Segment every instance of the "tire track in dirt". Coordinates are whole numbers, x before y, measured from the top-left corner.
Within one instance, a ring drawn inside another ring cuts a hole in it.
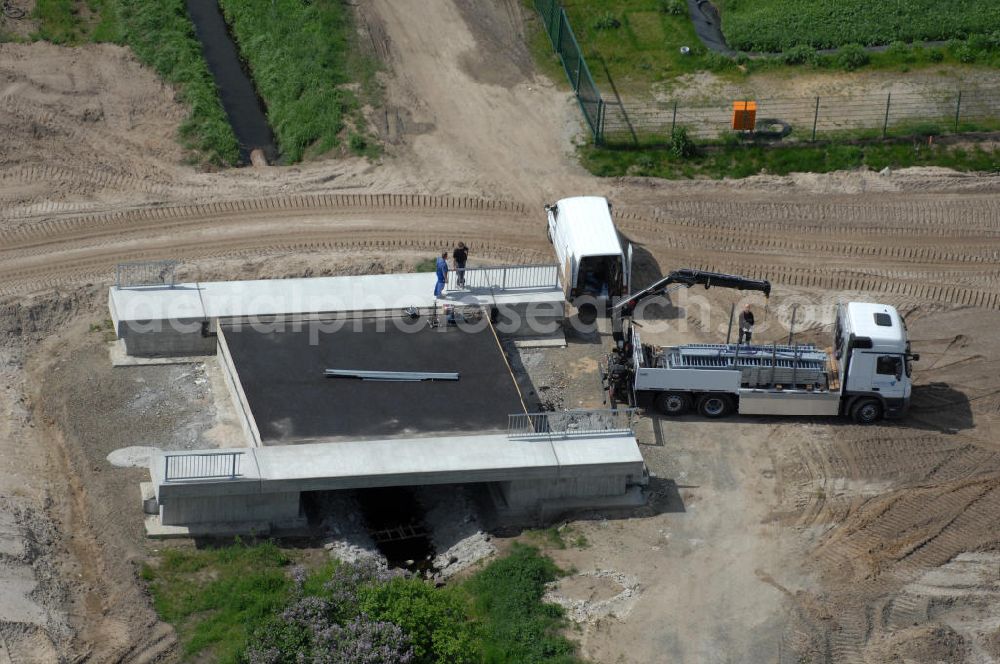
[[[528,221],[526,209],[522,203],[505,200],[408,194],[332,194],[328,195],[303,195],[247,199],[188,205],[138,208],[116,212],[46,219],[0,232],[0,250],[46,244],[53,239],[63,241],[119,232],[123,229],[136,230],[152,228],[161,229],[172,223],[177,227],[210,226],[222,217],[233,216],[237,222],[246,220],[247,216],[280,215],[291,213],[307,213],[394,212],[400,214],[433,211],[485,214],[502,213],[513,220]]]
[[[928,235],[958,227],[994,235],[1000,232],[1000,200],[993,194],[973,196],[929,196],[893,194],[881,197],[875,202],[831,201],[816,200],[805,203],[790,201],[755,201],[679,199],[657,204],[651,217],[656,222],[662,221],[699,228],[721,228],[763,230],[786,230],[794,234],[827,235],[847,227],[855,234]],[[650,218],[648,214],[627,210],[615,210],[615,217],[622,220]]]
[[[545,223],[531,214],[523,203],[500,200],[396,194],[348,194],[344,195],[304,195],[142,209],[113,213],[44,220],[0,233],[0,277],[5,284],[0,293],[10,294],[108,274],[114,262],[168,257],[187,258],[231,255],[248,250],[267,251],[369,250],[373,251],[426,250],[450,246],[454,239],[442,233],[416,234],[406,229],[422,216],[430,226],[450,219],[463,236],[484,245],[484,255],[521,262],[530,256],[534,260],[552,260],[540,235]],[[697,261],[746,250],[754,238],[747,233],[732,235],[722,246],[685,252],[688,266],[735,272],[755,278],[766,278],[786,286],[872,292],[1000,310],[1000,292],[947,284],[933,285],[848,272],[837,260],[831,265],[817,264],[813,257],[803,256],[809,267],[781,264],[777,260],[795,262],[791,243],[765,239],[759,245],[774,256],[764,260],[730,260],[722,265]],[[887,249],[858,244],[841,246],[841,250],[852,256],[895,256],[916,262],[937,259],[945,263],[951,256],[928,247]],[[321,234],[247,232],[254,222],[284,220],[289,218],[316,217],[335,227]],[[385,225],[384,217],[404,217],[407,223],[391,230],[397,237],[344,240],[343,235],[363,236],[373,231],[336,228],[338,219],[372,214],[371,226]],[[187,235],[216,232],[236,229],[252,237],[221,238],[214,253],[183,239]],[[648,249],[660,257],[683,249],[683,237],[663,232],[649,238]],[[143,235],[168,233],[182,240],[163,244],[159,251],[124,249],[124,242],[147,242]],[[78,255],[85,248],[89,259],[58,257],[59,246],[72,243]],[[36,256],[45,256],[44,265],[23,266]],[[821,245],[813,250],[830,253],[834,247]],[[645,222],[647,229],[656,224]]]

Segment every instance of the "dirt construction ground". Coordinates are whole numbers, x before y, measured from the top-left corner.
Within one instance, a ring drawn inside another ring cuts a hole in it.
[[[114,468],[104,458],[117,448],[142,444],[178,450],[231,428],[206,395],[215,378],[201,365],[111,369],[105,342],[106,292],[115,262],[178,258],[188,279],[270,277],[399,271],[462,238],[478,263],[549,261],[541,204],[559,197],[587,193],[610,196],[619,226],[635,245],[639,282],[678,267],[704,267],[770,278],[776,287],[769,304],[750,298],[764,315],[758,336],[767,342],[785,337],[790,303],[802,305],[801,339],[823,341],[820,312],[839,299],[868,298],[895,304],[907,318],[918,362],[911,415],[901,422],[871,427],[816,421],[750,418],[724,421],[641,419],[638,434],[652,477],[649,506],[624,518],[587,518],[571,524],[590,544],[550,552],[562,566],[579,571],[552,591],[580,624],[569,632],[589,659],[602,662],[1000,662],[1000,242],[1000,177],[926,169],[687,182],[595,179],[575,164],[572,150],[581,130],[576,104],[559,86],[535,74],[523,43],[524,9],[513,1],[429,0],[413,3],[370,0],[356,5],[366,37],[385,64],[386,106],[371,117],[387,148],[378,163],[343,158],[297,166],[203,172],[187,165],[173,138],[184,113],[170,90],[120,46],[69,48],[40,44],[0,44],[0,503],[0,664],[44,661],[149,661],[180,656],[172,627],[158,622],[138,577],[138,565],[159,546],[143,539],[138,489],[143,470]],[[721,340],[736,293],[713,291],[679,299],[673,317],[658,322],[649,333],[665,340]]]

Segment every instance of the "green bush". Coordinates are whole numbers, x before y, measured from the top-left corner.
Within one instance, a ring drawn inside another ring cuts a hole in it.
[[[853,71],[862,67],[870,62],[870,55],[860,44],[848,44],[840,49],[836,56],[836,63],[838,67],[848,71]]]
[[[896,40],[891,43],[886,50],[886,53],[893,58],[903,63],[910,63],[914,62],[916,58],[913,50],[910,45],[902,41]]]
[[[793,65],[815,65],[817,62],[817,54],[816,49],[809,45],[798,45],[789,49],[782,54],[781,59],[784,64]]]
[[[693,141],[689,136],[685,127],[680,126],[674,128],[671,135],[670,146],[670,154],[677,159],[686,159],[695,155],[697,151],[697,147]]]
[[[714,51],[710,51],[705,56],[703,60],[705,68],[710,71],[717,72],[725,71],[733,68],[735,64],[732,58],[720,53]]]
[[[677,16],[688,16],[688,8],[686,0],[661,0],[659,7],[661,12],[668,15]]]
[[[479,660],[472,624],[466,619],[466,606],[458,594],[447,590],[440,590],[419,579],[395,578],[386,583],[368,585],[360,590],[360,609],[371,618],[396,624],[410,637],[415,659],[418,664],[470,664]]]
[[[190,108],[190,114],[180,127],[181,138],[188,147],[197,151],[208,161],[220,164],[235,164],[239,157],[238,143],[222,107],[214,80],[207,68],[191,22],[187,15],[183,0],[120,0],[120,15],[122,37],[141,61],[150,66],[165,80],[177,87],[179,99]]]
[[[595,30],[606,30],[617,29],[621,27],[621,22],[611,11],[607,11],[596,18],[592,25]]]
[[[940,62],[944,60],[945,55],[944,51],[938,48],[933,49],[929,50],[928,55],[929,60],[933,62]]]
[[[958,47],[955,51],[956,56],[962,63],[969,64],[974,63],[981,54],[973,48],[970,44],[966,43]]]

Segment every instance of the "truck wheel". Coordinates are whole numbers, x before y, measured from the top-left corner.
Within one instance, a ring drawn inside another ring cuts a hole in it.
[[[663,393],[657,397],[656,402],[657,409],[664,415],[669,416],[678,416],[686,413],[690,410],[691,404],[691,400],[688,395],[681,393]]]
[[[855,422],[864,425],[869,425],[878,421],[882,418],[883,412],[882,406],[877,400],[871,399],[864,399],[855,404],[852,409],[852,416]]]
[[[724,417],[732,412],[732,401],[727,395],[715,394],[706,394],[701,397],[698,402],[698,409],[699,413],[708,418],[719,418]]]

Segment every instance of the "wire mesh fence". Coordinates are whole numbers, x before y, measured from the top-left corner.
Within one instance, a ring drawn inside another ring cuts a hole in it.
[[[567,76],[571,84],[585,119],[597,142],[600,137],[604,103],[600,92],[594,81],[580,47],[564,10],[556,0],[535,0],[535,5],[543,20],[554,49],[559,56]]]
[[[757,103],[755,137],[796,141],[833,138],[840,134],[860,134],[859,138],[884,137],[906,135],[938,135],[948,133],[1000,129],[1000,89],[991,87],[888,92],[884,94],[845,93],[818,97],[747,99]],[[596,145],[655,145],[668,143],[676,127],[683,127],[691,139],[716,140],[731,134],[733,102],[740,99],[640,101],[605,99],[595,83],[565,12],[557,0],[534,0],[554,49],[558,54]]]
[[[1000,125],[997,110],[1000,106],[1000,87],[962,90],[934,90],[888,93],[881,95],[844,94],[797,98],[749,99],[756,102],[756,135],[793,140],[813,140],[853,132],[860,132],[882,137],[917,134],[930,135],[995,128]],[[717,139],[731,133],[733,99],[704,102],[669,100],[660,102],[626,102],[620,105],[607,103],[600,129],[602,143],[611,145],[630,144],[646,144],[669,141],[675,127],[684,127],[691,138]]]

